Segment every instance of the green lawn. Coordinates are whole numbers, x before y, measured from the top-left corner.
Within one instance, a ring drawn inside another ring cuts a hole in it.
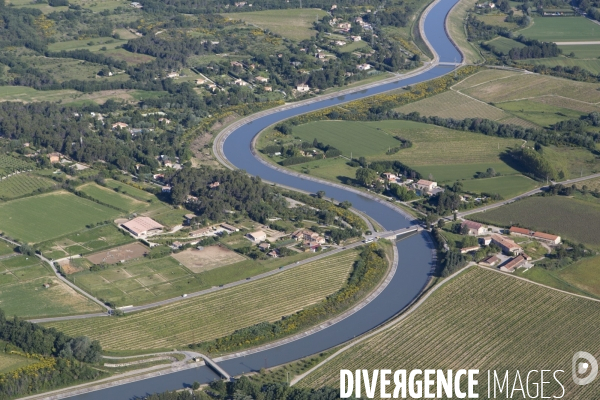
[[[27,242],[39,242],[80,230],[87,225],[116,218],[119,212],[88,200],[83,199],[67,192],[61,191],[11,201],[0,205],[0,230],[9,236]]]
[[[85,49],[94,52],[99,52],[101,48],[105,47],[108,49],[114,49],[121,46],[123,44],[127,43],[127,40],[119,40],[108,37],[98,37],[91,39],[73,40],[51,43],[48,47],[49,51],[53,52],[58,51],[67,50],[65,51],[80,49]],[[87,44],[89,43],[94,43],[91,45]]]
[[[463,189],[466,191],[479,194],[484,193],[495,193],[500,194],[503,198],[507,199],[535,188],[538,184],[538,183],[527,177],[520,175],[514,175],[510,176],[502,176],[493,178],[468,180],[463,182]]]
[[[156,199],[156,196],[150,193],[140,189],[134,187],[125,183],[109,179],[108,178],[105,182],[106,186],[113,189],[118,189],[118,191],[136,199],[144,201]]]
[[[28,358],[24,356],[2,352],[0,352],[0,374],[7,373],[34,363],[38,362],[38,360],[34,358]],[[0,341],[0,347],[4,348],[4,343]]]
[[[509,226],[518,222],[523,226],[533,229],[547,231],[560,235],[564,238],[577,242],[583,243],[596,249],[600,248],[600,205],[562,196],[554,196],[540,197],[536,196],[528,198],[482,213],[475,214],[470,217],[475,220],[501,226]]]
[[[554,67],[558,66],[565,67],[578,67],[586,70],[594,74],[600,74],[600,60],[596,58],[592,59],[566,58],[568,57],[561,56],[561,57],[548,58],[538,59],[528,59],[520,62],[520,63],[535,65],[544,65],[548,67]],[[587,47],[587,46],[578,46],[581,47]],[[588,46],[591,47],[595,46]]]
[[[147,208],[149,203],[135,199],[126,195],[118,193],[113,189],[103,187],[94,183],[90,183],[77,188],[78,190],[95,199],[102,203],[107,204],[127,212],[131,212]]]
[[[536,39],[542,41],[550,41],[554,42],[569,41],[595,41],[600,40],[600,26],[586,18],[582,17],[572,17],[550,18],[536,17],[533,24],[528,27],[517,32],[517,34],[521,34],[529,39]]]
[[[525,45],[515,40],[500,36],[486,43],[492,46],[497,50],[507,54],[512,48],[520,48],[525,47]]]
[[[339,48],[339,52],[344,53],[353,52],[358,50],[359,49],[363,49],[368,52],[370,49],[370,47],[367,42],[361,40],[361,41],[349,43]]]
[[[263,29],[268,29],[273,32],[289,39],[296,40],[304,40],[316,35],[316,31],[312,28],[316,18],[320,19],[328,13],[320,9],[303,8],[305,9],[298,9],[273,10],[253,12],[233,13],[227,13],[222,15],[226,18],[235,19],[241,19],[251,25],[255,25]]]
[[[544,156],[552,165],[556,171],[563,171],[565,178],[576,178],[600,172],[600,159],[592,152],[586,149],[578,147],[563,147],[549,146],[544,148]]]
[[[556,272],[556,275],[561,279],[583,291],[590,293],[596,297],[600,297],[600,256],[595,256],[582,259],[574,264]]]
[[[576,58],[581,59],[598,59],[600,56],[600,45],[561,45],[558,47],[562,50],[563,54],[567,55],[571,53],[571,52],[575,53]]]
[[[7,315],[17,315],[21,317],[34,317],[66,315],[100,311],[100,307],[83,296],[56,278],[56,277],[47,265],[43,265],[37,257],[25,256],[16,256],[8,259],[0,260],[0,306]],[[45,288],[43,284],[49,284],[50,288]]]
[[[4,241],[5,240],[0,240],[0,256],[2,256],[10,254],[14,252],[14,250],[15,246],[9,243]]]

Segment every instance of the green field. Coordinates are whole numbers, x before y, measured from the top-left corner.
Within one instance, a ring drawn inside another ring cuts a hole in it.
[[[114,49],[128,42],[125,40],[117,40],[110,37],[98,37],[93,39],[71,40],[52,43],[48,46],[48,50],[52,52],[65,51],[80,49],[84,49],[93,52],[98,52],[101,48],[105,47],[108,49]],[[89,43],[94,43],[91,45],[87,44]]]
[[[520,48],[525,47],[525,45],[515,40],[500,36],[486,43],[492,46],[498,51],[500,51],[506,54],[513,48]]]
[[[556,171],[563,171],[566,178],[576,178],[600,172],[600,161],[594,153],[586,149],[578,147],[563,147],[549,146],[544,149],[544,156],[552,165]]]
[[[0,240],[0,256],[4,256],[13,253],[14,251],[15,246],[9,243],[4,241],[5,240]]]
[[[575,57],[578,59],[598,59],[600,56],[600,45],[560,45],[559,47],[562,51],[564,55],[568,55],[572,52],[575,53]]]
[[[316,35],[316,31],[312,28],[316,18],[320,19],[328,13],[320,9],[308,9],[303,9],[270,10],[266,11],[235,13],[222,14],[226,18],[243,20],[248,24],[257,26],[263,29],[267,29],[286,38],[294,40],[304,40]]]
[[[529,59],[521,62],[521,63],[531,65],[544,65],[551,68],[558,66],[566,68],[578,67],[586,70],[594,74],[600,74],[600,60],[596,58],[597,59],[590,59],[568,58],[563,56],[561,57],[548,58],[540,59]]]
[[[600,257],[596,256],[582,259],[574,264],[560,270],[555,273],[559,278],[587,293],[600,298]]]
[[[353,251],[343,253],[304,265],[276,275],[198,297],[184,300],[161,307],[122,317],[108,320],[104,318],[60,322],[49,324],[70,335],[85,335],[99,340],[106,351],[139,351],[153,349],[170,349],[194,342],[206,341],[229,334],[235,330],[265,321],[275,321],[283,316],[291,314],[320,300],[343,286],[357,253]]]
[[[36,363],[38,360],[34,358],[29,358],[15,354],[11,354],[0,352],[0,375],[26,366],[32,364]],[[4,343],[0,342],[0,346],[1,344],[4,349]]]
[[[108,188],[114,189],[118,189],[117,191],[125,194],[133,198],[138,200],[145,201],[156,199],[156,196],[150,193],[127,184],[117,181],[110,179],[106,179],[105,183]]]
[[[0,175],[10,174],[16,171],[21,171],[35,168],[33,164],[11,156],[6,154],[0,154]],[[4,178],[4,176],[1,177]]]
[[[498,107],[518,117],[531,122],[539,126],[548,127],[558,122],[573,119],[579,119],[580,116],[586,113],[579,112],[566,108],[558,107],[548,104],[541,103],[528,100],[521,100],[519,101],[510,101],[497,104]]]
[[[567,17],[555,18],[549,17],[547,18],[539,17],[534,19],[534,23],[528,27],[517,32],[517,34],[521,34],[529,39],[536,39],[542,41],[552,42],[573,41],[595,41],[600,40],[600,27],[589,19],[582,17]]]
[[[66,257],[70,255],[85,254],[127,243],[134,242],[133,238],[119,229],[113,224],[108,224],[86,229],[45,242],[37,244],[45,258],[54,259],[58,259]]]
[[[35,317],[67,315],[101,311],[100,307],[83,296],[56,278],[49,266],[43,265],[37,257],[17,256],[6,259],[0,260],[0,306],[7,316],[17,315],[21,317]],[[46,283],[50,284],[49,289],[42,286]]]
[[[138,90],[113,90],[101,91],[90,93],[84,93],[73,90],[37,90],[29,87],[19,86],[2,86],[2,91],[0,91],[0,101],[42,102],[40,101],[61,102],[65,104],[80,103],[97,103],[102,104],[110,98],[131,101],[137,98],[147,97],[147,93],[151,93],[151,96],[155,96],[160,92],[147,92]]]
[[[596,333],[597,325],[589,322],[600,319],[600,303],[551,290],[499,273],[474,267],[455,278],[437,291],[411,314],[388,329],[365,340],[326,363],[298,383],[300,387],[318,388],[327,385],[339,387],[341,369],[365,369],[370,370],[384,368],[395,370],[431,369],[452,370],[467,368],[480,370],[476,391],[480,398],[487,398],[487,370],[496,370],[503,377],[506,370],[510,373],[510,386],[518,369],[524,377],[525,371],[545,369],[566,371],[557,375],[568,394],[563,398],[576,399],[595,398],[600,389],[600,380],[586,386],[576,386],[571,378],[571,366],[573,354],[581,349],[587,349],[597,358],[600,354],[600,339]],[[553,382],[545,385],[544,396],[561,395],[561,389],[557,382],[549,378]],[[375,398],[379,399],[379,390],[375,390]],[[501,393],[498,398],[510,398]],[[519,393],[511,398],[522,398]]]
[[[531,179],[521,175],[515,175],[511,176],[502,176],[493,178],[468,180],[463,182],[463,190],[470,192],[479,194],[484,193],[495,193],[500,194],[503,198],[507,199],[528,191],[533,189],[539,184]]]
[[[15,198],[36,192],[36,190],[49,188],[55,185],[55,182],[49,179],[28,173],[21,173],[7,178],[0,181],[0,200],[6,200]]]
[[[367,52],[371,50],[371,49],[367,42],[360,40],[362,41],[354,42],[350,43],[343,46],[337,50],[341,53],[347,53],[356,51],[360,49],[362,49],[363,52]]]
[[[537,230],[548,231],[562,236],[563,238],[586,244],[595,248],[600,248],[600,205],[562,196],[549,196],[545,197],[531,197],[482,213],[475,214],[469,217],[475,220],[501,226],[509,226],[518,221],[522,226]]]
[[[61,191],[11,201],[0,205],[0,230],[9,236],[23,241],[33,243],[47,240],[80,230],[91,224],[112,219],[117,216],[119,212],[88,200],[83,199],[67,192]]]
[[[126,195],[121,194],[112,189],[103,187],[93,183],[89,183],[77,188],[82,192],[96,200],[100,201],[100,202],[117,208],[126,212],[130,212],[142,210],[149,207],[149,203],[135,199]]]

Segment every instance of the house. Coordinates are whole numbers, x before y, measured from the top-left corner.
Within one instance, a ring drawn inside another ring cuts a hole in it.
[[[216,181],[216,182],[211,183],[207,186],[211,189],[213,189],[219,187],[220,183],[221,182]]]
[[[179,73],[175,72],[172,72],[167,74],[167,78],[174,78],[179,77]]]
[[[333,4],[330,9],[332,11],[336,9],[337,9],[337,5]]]
[[[154,180],[163,180],[164,178],[164,174],[154,174],[153,177]]]
[[[338,40],[333,43],[338,46],[342,46],[346,45],[346,42],[344,41]]]
[[[23,147],[30,147],[30,143],[28,142],[27,142],[23,144]]]
[[[163,122],[168,125],[169,124],[172,122],[168,119],[166,118],[159,118],[158,122],[159,120],[159,122]]]
[[[60,162],[60,153],[56,152],[52,152],[54,153],[49,153],[48,156],[50,163],[56,163]]]
[[[296,90],[299,92],[307,92],[311,89],[310,88],[308,85],[304,84],[300,84],[299,86],[298,84]]]
[[[198,201],[198,197],[191,195],[187,195],[186,199],[186,203],[192,202],[196,202]]]
[[[202,79],[202,78],[200,79],[196,79],[196,83],[197,85],[201,85],[205,83],[206,81],[206,79]]]
[[[522,253],[523,249],[513,241],[500,235],[495,234],[491,236],[492,238],[492,242],[500,247],[504,253],[512,254],[517,255]]]
[[[267,83],[269,79],[261,76],[258,76],[254,79],[258,82],[263,83]]]
[[[246,5],[248,3],[246,2],[236,2],[233,4],[237,7],[242,7]]]
[[[129,125],[125,123],[121,122],[117,122],[117,123],[112,124],[112,129],[120,129],[127,128]]]
[[[242,86],[247,86],[248,84],[248,83],[241,79],[236,79],[234,82],[235,85]]]
[[[479,244],[484,246],[488,246],[491,244],[492,240],[491,236],[484,236],[486,237],[482,237],[478,238],[478,240]]]
[[[526,263],[526,259],[522,255],[518,255],[520,256],[515,257],[505,264],[500,267],[500,271],[508,272],[512,273],[516,269],[522,266]]]
[[[366,63],[364,64],[360,64],[355,67],[360,71],[366,71],[371,69],[371,65]]]
[[[559,236],[554,235],[541,232],[534,232],[532,236],[532,237],[541,241],[543,241],[553,245],[557,245],[561,243],[561,237]]]
[[[237,61],[233,61],[230,63],[232,67],[243,68],[243,64]]]
[[[318,59],[325,59],[325,54],[321,53],[322,52],[317,52],[316,54],[315,52],[315,57]]]
[[[350,36],[350,38],[351,38],[353,42],[357,42],[362,40],[361,37],[362,36]]]
[[[277,250],[273,250],[266,254],[270,257],[274,258],[278,258],[279,254],[278,256]]]
[[[417,189],[418,189],[424,192],[430,192],[437,187],[437,182],[430,181],[428,180],[420,179],[415,185]]]
[[[168,186],[162,186],[161,188],[161,192],[164,193],[171,193],[171,187],[167,185]]]
[[[394,182],[398,177],[396,174],[388,172],[386,172],[382,174],[384,178],[388,181]]]
[[[131,2],[130,5],[131,7],[140,9],[143,8],[143,5],[138,2]]]
[[[247,236],[248,238],[255,242],[262,242],[266,240],[266,233],[262,231],[254,231],[256,232],[248,233]]]
[[[529,236],[531,235],[531,231],[528,229],[518,227],[514,226],[511,226],[510,230],[509,228],[509,233],[510,235],[523,236]]]
[[[479,262],[480,265],[488,267],[494,267],[502,260],[496,256],[491,256]]]
[[[461,223],[461,228],[467,227],[466,228],[468,229],[467,234],[476,236],[484,234],[486,232],[486,228],[483,225],[476,222],[466,220]]]
[[[219,225],[221,226],[221,227],[231,232],[237,232],[240,230],[234,226],[231,225],[226,223],[223,223]]]
[[[465,254],[471,252],[476,251],[480,249],[480,247],[478,244],[477,246],[473,246],[462,248],[460,249],[460,253],[463,254]]]
[[[264,243],[259,244],[259,246],[258,246],[261,251],[265,251],[269,249],[270,249],[270,243],[266,242],[262,242]]]
[[[319,235],[319,234],[307,229],[301,229],[294,232],[291,236],[293,240],[300,241],[306,241],[310,243],[323,244],[325,243],[325,239]]]
[[[169,247],[173,249],[174,250],[176,250],[182,247],[183,245],[184,244],[178,241],[174,241]]]
[[[272,92],[272,87],[270,86],[264,86],[263,88],[265,92]]]
[[[195,214],[189,213],[184,215],[185,221],[188,225],[190,225],[192,221],[196,216]]]
[[[145,237],[153,235],[162,232],[164,226],[159,223],[148,217],[137,217],[127,222],[120,225],[137,237]]]
[[[349,30],[351,28],[351,24],[348,22],[344,22],[346,23],[341,23],[337,26],[340,28],[344,30]]]

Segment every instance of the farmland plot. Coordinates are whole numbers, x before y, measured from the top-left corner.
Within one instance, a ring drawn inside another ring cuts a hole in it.
[[[36,190],[49,188],[55,185],[55,182],[49,179],[27,173],[21,173],[9,177],[0,181],[0,199],[14,199],[29,194],[34,193]]]

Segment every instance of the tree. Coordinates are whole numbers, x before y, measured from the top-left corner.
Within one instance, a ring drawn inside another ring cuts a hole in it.
[[[319,199],[322,199],[324,196],[325,198],[326,192],[322,190],[318,190],[316,194]]]
[[[352,207],[352,203],[350,201],[346,200],[345,200],[340,203],[339,204],[340,207],[346,209],[348,209]]]
[[[359,168],[356,172],[356,178],[358,182],[367,187],[372,185],[374,181],[378,178],[378,176],[377,172],[371,169],[367,168]]]

